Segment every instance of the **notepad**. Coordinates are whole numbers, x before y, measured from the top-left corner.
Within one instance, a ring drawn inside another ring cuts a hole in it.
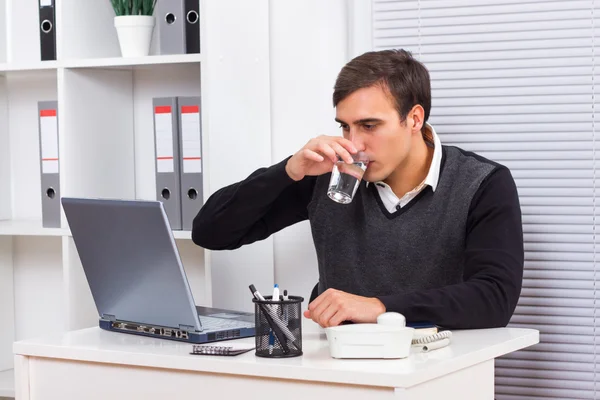
[[[224,345],[219,346],[211,345],[194,345],[191,354],[198,355],[210,355],[233,356],[242,354],[254,349],[256,347],[252,344],[238,344]]]

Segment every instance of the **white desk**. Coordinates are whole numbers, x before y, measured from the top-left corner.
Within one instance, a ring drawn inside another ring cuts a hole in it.
[[[217,399],[260,399],[279,398],[289,400],[304,399],[341,398],[346,400],[382,399],[411,400],[415,399],[452,398],[484,400],[494,398],[494,358],[539,343],[539,333],[535,330],[504,328],[500,329],[469,331],[455,331],[450,346],[427,353],[412,353],[409,358],[398,360],[337,360],[330,357],[325,334],[310,322],[305,322],[303,336],[303,356],[285,359],[268,359],[256,357],[253,351],[237,356],[207,356],[189,355],[193,345],[171,341],[110,332],[95,328],[71,332],[61,336],[51,336],[14,343],[16,400],[74,399],[103,400],[110,398],[137,399],[194,398]],[[238,340],[253,342],[253,338]]]

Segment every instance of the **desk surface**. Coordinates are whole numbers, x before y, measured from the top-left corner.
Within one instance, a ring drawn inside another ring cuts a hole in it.
[[[57,358],[70,360],[120,364],[178,370],[233,374],[289,379],[390,387],[409,387],[538,343],[540,334],[537,330],[506,328],[479,330],[454,331],[451,344],[447,347],[427,353],[417,353],[415,348],[408,358],[393,360],[338,360],[330,357],[327,340],[324,331],[310,321],[303,324],[303,355],[295,358],[279,359],[268,359],[255,356],[253,351],[237,356],[225,356],[189,355],[193,345],[173,341],[105,331],[98,328],[91,328],[14,343],[13,349],[15,354],[27,356]],[[254,338],[245,338],[234,341],[254,343]]]

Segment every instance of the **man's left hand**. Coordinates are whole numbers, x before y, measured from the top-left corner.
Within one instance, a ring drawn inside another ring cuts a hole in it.
[[[358,323],[375,323],[378,316],[386,311],[385,307],[379,299],[359,296],[334,289],[328,289],[309,304],[308,310],[303,313],[306,318],[310,318],[322,327],[336,326],[345,321],[350,321]]]

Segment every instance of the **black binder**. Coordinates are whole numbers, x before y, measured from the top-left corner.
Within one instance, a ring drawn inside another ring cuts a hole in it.
[[[55,12],[55,0],[39,0],[39,17],[40,39],[41,61],[51,60],[56,60],[56,45]]]
[[[200,53],[200,31],[199,0],[185,0],[185,33],[186,53]]]

